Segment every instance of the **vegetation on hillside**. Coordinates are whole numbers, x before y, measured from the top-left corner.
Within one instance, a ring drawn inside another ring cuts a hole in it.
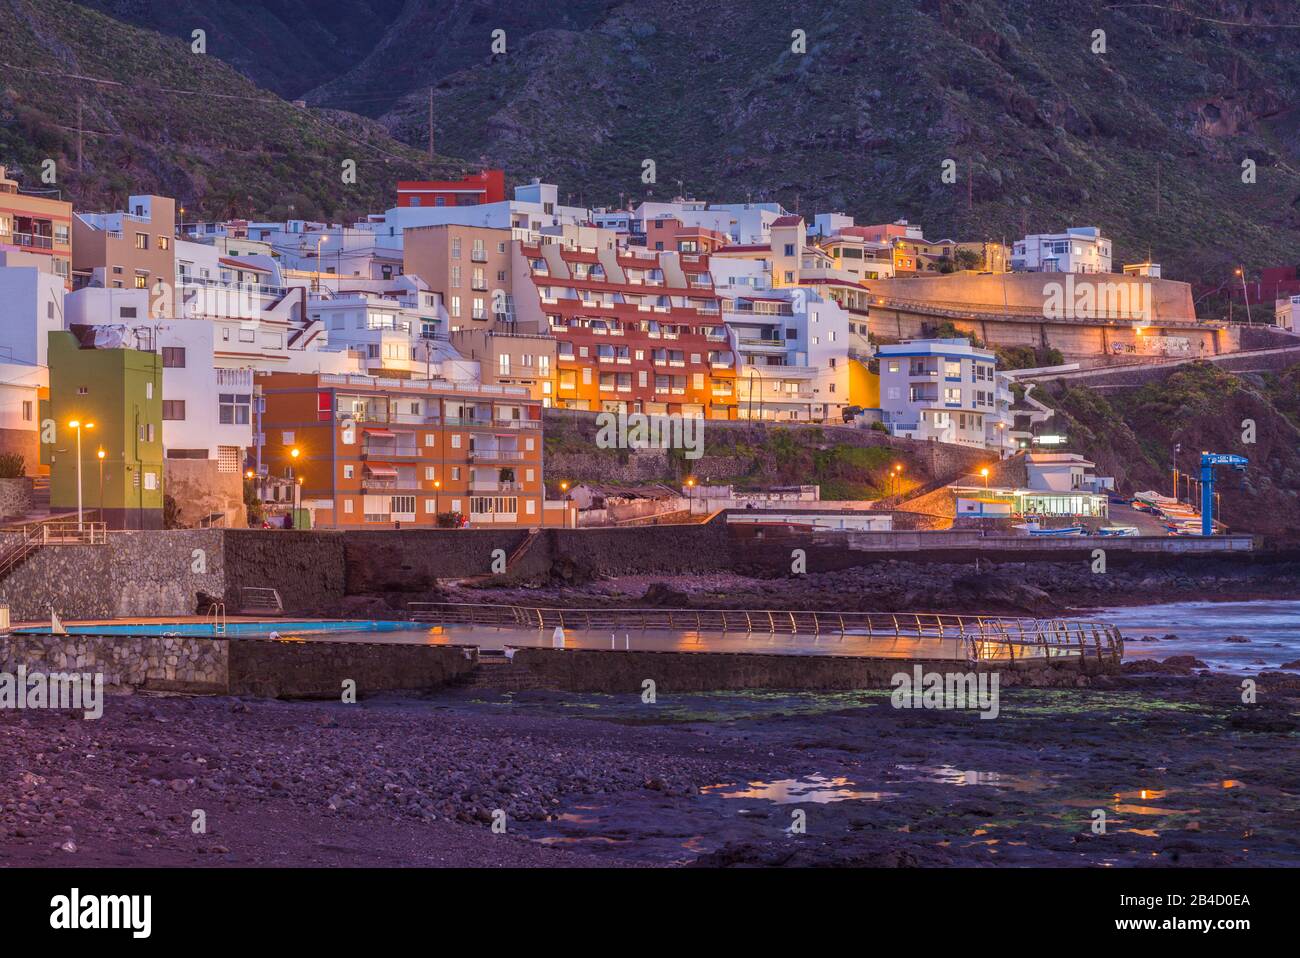
[[[1096,462],[1098,475],[1114,475],[1120,488],[1128,493],[1149,489],[1170,493],[1175,459],[1182,475],[1198,476],[1201,450],[1245,455],[1251,462],[1244,475],[1224,468],[1217,472],[1224,518],[1232,526],[1293,538],[1300,536],[1300,433],[1295,385],[1300,378],[1300,364],[1269,377],[1234,375],[1207,362],[1186,365],[1143,387],[1106,394],[1059,380],[1035,391],[1035,396],[1058,411],[1053,428],[1069,436],[1069,448]],[[1174,444],[1182,445],[1175,457]]]
[[[188,44],[127,25],[64,0],[0,0],[0,160],[26,189],[51,189],[83,209],[123,209],[130,193],[152,192],[174,196],[186,207],[186,220],[235,216],[346,219],[394,204],[397,179],[465,171],[464,164],[441,159],[431,166],[423,154],[393,140],[379,124],[352,114],[298,107],[260,89],[215,56],[194,53]],[[57,182],[42,183],[42,167],[48,158],[56,162]],[[355,161],[355,183],[344,182],[344,162]],[[78,168],[78,141],[82,142],[82,165]]]

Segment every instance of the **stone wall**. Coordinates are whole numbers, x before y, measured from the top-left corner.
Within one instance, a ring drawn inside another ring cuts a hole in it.
[[[106,690],[114,691],[137,689],[201,692],[224,692],[227,684],[227,641],[203,638],[72,634],[60,635],[0,636],[0,661],[3,671],[13,673],[19,665],[25,665],[28,671],[102,673]]]
[[[524,529],[492,530],[414,529],[397,531],[343,533],[347,594],[391,592],[424,592],[434,588],[436,578],[458,578],[491,574],[494,550],[503,550],[507,559],[530,534]]]
[[[477,663],[477,650],[469,647],[330,641],[293,642],[239,639],[229,642],[229,694],[275,697],[311,697],[341,699],[345,679],[355,682],[358,697],[385,690],[420,690],[440,687],[473,670]]]
[[[233,615],[240,609],[241,589],[245,587],[276,588],[280,593],[286,614],[318,613],[336,608],[345,593],[344,533],[328,531],[258,530],[228,530],[217,534],[223,536],[225,567],[229,570],[224,582],[227,611]]]
[[[0,519],[7,520],[24,517],[31,507],[32,479],[25,477],[20,478],[0,479]]]
[[[191,615],[197,611],[200,590],[219,597],[224,591],[223,543],[221,530],[111,531],[106,545],[49,545],[39,548],[0,582],[0,601],[10,604],[12,621],[48,621],[51,606],[64,619],[94,619],[127,616],[164,616]]]
[[[0,669],[12,673],[22,664],[29,671],[103,673],[105,688],[111,691],[150,690],[281,697],[341,697],[344,679],[355,682],[358,696],[389,690],[417,690],[441,687],[474,670],[478,652],[470,647],[322,641],[296,642],[249,639],[220,639],[203,637],[95,635],[0,635]]]

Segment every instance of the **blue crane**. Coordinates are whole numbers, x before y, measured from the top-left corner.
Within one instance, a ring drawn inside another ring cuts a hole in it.
[[[1248,459],[1238,455],[1203,452],[1201,458],[1201,504],[1202,536],[1209,536],[1213,534],[1212,516],[1214,491],[1214,470],[1216,466],[1229,466],[1238,472],[1244,472],[1248,464]]]

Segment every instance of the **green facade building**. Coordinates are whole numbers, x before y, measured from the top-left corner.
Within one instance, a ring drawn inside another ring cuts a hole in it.
[[[163,528],[162,363],[158,353],[126,347],[96,335],[93,328],[77,327],[81,338],[69,331],[50,331],[48,342],[50,389],[48,404],[42,402],[41,459],[50,465],[51,511],[75,514],[78,500],[77,430],[68,424],[81,422],[81,488],[83,513],[87,521],[98,518],[114,529]],[[110,346],[87,345],[98,340]]]

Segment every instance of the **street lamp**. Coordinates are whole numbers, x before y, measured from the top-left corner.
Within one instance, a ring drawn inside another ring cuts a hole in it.
[[[1244,273],[1244,269],[1239,267],[1235,270],[1235,274],[1240,278],[1243,291],[1243,297],[1247,313],[1247,318],[1248,324],[1252,324],[1250,309],[1249,296],[1246,283],[1246,279]]]
[[[696,482],[695,478],[693,476],[686,478],[685,483],[688,489],[688,512],[693,515],[693,492]]]
[[[81,437],[82,429],[90,430],[94,428],[94,422],[83,422],[75,419],[68,422],[69,427],[75,429],[77,434],[77,495],[78,531],[82,531],[83,523],[82,480],[82,464]]]
[[[564,527],[568,527],[568,509],[567,504],[569,501],[569,483],[563,480],[560,484],[560,489],[563,495],[564,509],[564,516],[562,522]]]
[[[103,513],[104,503],[104,476],[103,467],[106,454],[104,449],[101,446],[97,451],[97,456],[99,467],[99,521],[104,522],[105,518]]]
[[[435,525],[437,525],[438,517],[440,513],[439,506],[439,493],[442,484],[440,479],[436,479],[433,484],[435,493]]]
[[[988,487],[988,479],[990,471],[988,467],[984,467],[980,469],[980,474],[983,478],[984,482],[984,486],[987,491]]]
[[[891,486],[895,495],[901,493],[901,473],[904,466],[900,463],[896,463],[891,473]]]

